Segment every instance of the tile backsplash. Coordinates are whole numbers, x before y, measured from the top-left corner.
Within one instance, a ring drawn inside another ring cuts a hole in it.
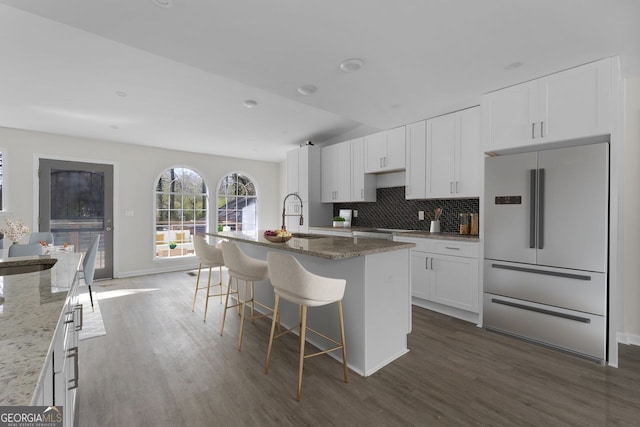
[[[358,211],[358,218],[352,218],[352,226],[357,226],[377,228],[428,230],[430,225],[426,212],[433,214],[434,210],[439,207],[443,208],[441,219],[441,232],[459,232],[459,213],[479,213],[479,199],[475,198],[469,199],[447,199],[405,200],[405,186],[397,187],[377,188],[377,202],[341,203],[334,203],[333,208],[334,215],[338,215],[340,209],[350,209]],[[425,220],[418,220],[418,211],[425,211]]]

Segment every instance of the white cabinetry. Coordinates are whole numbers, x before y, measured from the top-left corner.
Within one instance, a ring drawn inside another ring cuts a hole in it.
[[[392,172],[405,169],[405,126],[396,128],[370,135],[364,138],[365,144],[365,151],[366,165],[365,172],[370,173]]]
[[[321,149],[322,157],[321,163],[322,165],[322,202],[328,203],[337,202],[347,202],[351,200],[352,182],[351,142],[345,142],[325,147]]]
[[[478,243],[453,240],[448,240],[395,236],[393,240],[415,243],[416,247],[411,250],[411,288],[413,304],[472,322],[478,322],[479,304],[479,275]]]
[[[356,202],[376,202],[376,179],[374,175],[365,173],[365,147],[364,138],[362,137],[350,141],[351,149],[351,201]]]
[[[482,97],[484,151],[494,151],[599,135],[610,134],[611,88],[611,59],[605,59],[487,94]]]
[[[307,145],[287,153],[287,194],[292,193],[298,194],[302,200],[302,208],[299,200],[293,196],[288,198],[285,211],[287,215],[296,215],[285,217],[285,225],[289,231],[298,232],[307,232],[309,226],[327,226],[331,224],[332,216],[332,205],[321,203],[321,147]],[[299,225],[300,217],[301,212],[304,220],[303,225]]]
[[[426,150],[427,146],[426,135],[426,121],[419,122],[410,124],[406,126],[406,162],[405,185],[405,199],[422,199],[426,198]]]
[[[480,107],[474,107],[412,124],[406,126],[406,199],[479,197],[482,178],[480,174],[480,163],[483,158],[480,146]]]
[[[426,198],[479,197],[482,178],[480,174],[480,163],[483,157],[480,147],[480,112],[479,107],[475,107],[427,120],[427,139]]]

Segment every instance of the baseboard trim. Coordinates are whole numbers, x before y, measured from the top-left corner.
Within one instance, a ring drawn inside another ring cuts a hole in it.
[[[622,333],[618,332],[616,337],[618,343],[628,345],[633,345],[640,346],[640,335],[638,335],[627,333]]]

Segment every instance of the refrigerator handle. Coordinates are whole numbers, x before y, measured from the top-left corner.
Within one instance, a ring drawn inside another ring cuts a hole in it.
[[[536,186],[537,174],[535,169],[531,169],[530,172],[530,244],[529,248],[535,248],[536,240],[536,228],[535,224],[536,214]]]
[[[539,215],[538,224],[538,234],[537,238],[538,244],[538,249],[543,249],[544,245],[544,210],[545,188],[545,170],[541,168],[538,173],[538,217]]]

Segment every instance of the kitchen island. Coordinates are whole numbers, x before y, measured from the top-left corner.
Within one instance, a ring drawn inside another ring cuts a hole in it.
[[[272,243],[264,238],[262,231],[250,233],[236,232],[208,233],[217,239],[227,239],[235,241],[247,255],[264,260],[268,251],[278,251],[292,254],[307,270],[322,276],[345,279],[347,283],[343,300],[347,359],[350,369],[363,376],[370,375],[407,352],[407,335],[411,330],[410,259],[410,250],[415,244],[362,238],[312,235],[301,234],[284,243]],[[330,336],[339,337],[337,309],[335,305],[310,308],[308,315],[308,326]],[[298,324],[298,307],[283,300],[281,304],[281,322],[286,329]],[[272,306],[274,297],[272,285],[268,281],[255,285],[256,298]],[[329,345],[316,337],[308,336],[308,341],[320,349],[327,349]],[[341,361],[340,352],[332,352],[331,356]]]
[[[52,260],[57,260],[52,268],[33,272],[0,276],[0,384],[0,405],[53,405],[64,406],[65,426],[72,417],[75,395],[75,390],[69,390],[67,375],[75,379],[74,357],[60,357],[70,344],[77,345],[73,340],[80,325],[78,308],[72,305],[78,283],[78,272],[82,253],[59,253],[43,256],[6,258],[6,251],[0,251],[0,266],[2,270],[31,267],[50,264]],[[54,352],[57,356],[54,363]]]

